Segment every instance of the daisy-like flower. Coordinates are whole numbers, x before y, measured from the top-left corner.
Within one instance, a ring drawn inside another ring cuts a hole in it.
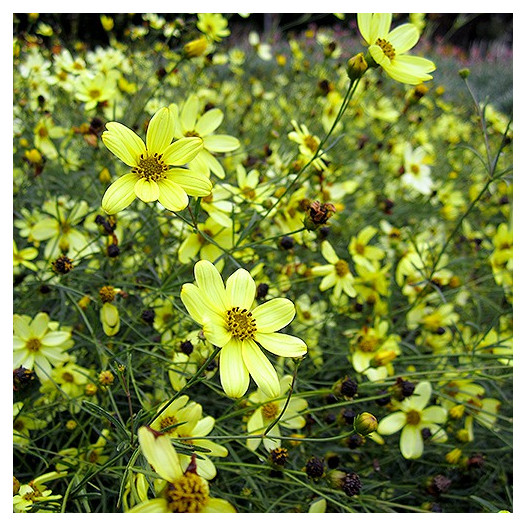
[[[225,172],[219,161],[214,157],[213,153],[222,153],[234,151],[241,146],[238,139],[232,136],[214,133],[221,124],[224,117],[223,111],[218,108],[210,109],[201,115],[199,99],[196,95],[191,95],[185,102],[180,111],[176,104],[170,104],[169,108],[175,125],[174,138],[178,139],[188,137],[194,137],[201,138],[204,146],[188,164],[189,168],[210,177],[210,171],[221,179],[225,178]]]
[[[425,195],[430,195],[432,192],[433,181],[430,176],[431,170],[427,164],[423,164],[427,153],[421,146],[413,150],[411,145],[407,145],[404,155],[404,172],[402,176],[402,182],[404,186],[411,188]]]
[[[38,377],[43,381],[49,378],[53,366],[59,365],[67,361],[69,357],[65,351],[74,345],[70,331],[58,330],[58,323],[50,321],[49,316],[42,312],[37,314],[33,320],[28,316],[15,314],[13,318],[13,326],[14,330],[13,343],[14,354],[13,359],[13,367],[17,368],[22,366],[30,370],[34,369]]]
[[[403,457],[407,459],[415,459],[421,457],[424,447],[422,432],[423,428],[428,428],[432,435],[432,439],[436,441],[443,441],[448,438],[438,424],[446,423],[447,411],[443,407],[437,406],[426,407],[431,397],[432,389],[430,382],[420,382],[416,387],[413,395],[396,404],[399,410],[383,418],[380,422],[377,430],[380,435],[391,435],[402,429],[400,440],[400,449]]]
[[[256,291],[256,285],[249,272],[244,269],[239,269],[227,279],[225,286],[219,272],[213,264],[205,260],[201,260],[194,266],[195,284],[187,283],[182,286],[181,298],[191,317],[202,326],[206,339],[214,345],[221,348],[219,360],[220,377],[223,388],[228,396],[238,399],[247,392],[251,375],[257,384],[268,396],[278,397],[280,393],[280,383],[275,369],[258,344],[275,355],[286,357],[299,358],[307,352],[306,344],[297,337],[277,332],[291,322],[295,315],[295,306],[290,300],[283,298],[276,298],[253,308]]]
[[[321,254],[329,264],[316,266],[312,270],[312,274],[316,276],[324,276],[318,288],[323,291],[334,287],[333,295],[335,299],[340,299],[342,292],[351,297],[356,297],[356,291],[353,286],[354,279],[349,268],[347,261],[339,258],[331,244],[325,240],[321,246]]]
[[[194,159],[202,148],[202,140],[198,137],[188,137],[172,143],[174,124],[168,108],[162,108],[151,118],[146,135],[146,145],[134,131],[117,122],[106,123],[107,130],[102,134],[102,139],[107,148],[131,168],[130,172],[123,175],[108,188],[102,200],[102,207],[108,215],[112,215],[124,209],[137,197],[145,202],[157,201],[167,209],[173,211],[180,211],[188,205],[188,195],[199,197],[207,196],[211,192],[212,186],[208,178],[185,168],[170,166],[181,166]]]
[[[399,82],[415,85],[433,78],[429,73],[436,69],[435,63],[422,57],[404,54],[417,44],[419,37],[418,28],[412,24],[404,24],[390,31],[392,13],[357,13],[358,27],[363,37],[369,46],[368,50],[370,56],[378,66],[381,66],[390,77]]]
[[[299,145],[300,157],[303,162],[307,163],[317,152],[321,142],[319,138],[315,135],[312,135],[306,125],[302,124],[300,125],[293,119],[291,123],[294,129],[294,131],[288,133],[288,138]],[[317,170],[324,170],[328,167],[324,161],[328,160],[327,155],[321,149],[312,164]]]
[[[157,493],[157,497],[143,502],[128,511],[135,513],[236,513],[235,508],[226,500],[211,497],[207,480],[201,477],[197,472],[195,465],[191,465],[183,472],[180,459],[171,443],[169,436],[157,432],[148,427],[141,427],[138,432],[138,436],[141,450],[147,461],[165,482]]]
[[[228,28],[228,20],[218,13],[198,13],[198,19],[196,27],[207,36],[210,40],[218,42],[222,39],[230,35],[230,31]]]
[[[194,459],[199,475],[208,480],[212,480],[217,474],[216,468],[209,456],[215,456],[224,457],[228,455],[228,450],[223,446],[216,444],[209,439],[204,438],[211,432],[215,424],[215,419],[210,416],[203,416],[202,406],[194,401],[189,402],[189,396],[184,395],[177,398],[157,416],[150,427],[174,439],[184,438],[183,444],[189,446],[193,445],[203,448],[209,452],[199,451],[199,458]],[[182,468],[186,469],[190,463],[190,458],[183,455],[180,459]]]
[[[29,247],[19,250],[15,240],[13,240],[13,266],[17,271],[19,266],[23,266],[31,270],[36,271],[38,267],[30,261],[34,259],[38,256],[38,250],[34,247]]]
[[[285,375],[280,381],[280,394],[279,398],[268,397],[260,388],[249,396],[249,403],[258,406],[247,422],[247,430],[250,435],[255,435],[263,433],[268,426],[280,415],[286,402],[288,392],[292,382],[292,375]],[[272,429],[270,434],[276,436],[280,436],[280,432],[279,425],[291,429],[300,429],[304,427],[306,423],[305,417],[298,414],[308,408],[307,400],[293,396],[279,421]],[[278,447],[282,444],[280,439],[266,437],[264,438],[258,437],[247,439],[247,447],[255,452],[263,439],[264,447],[269,451]]]

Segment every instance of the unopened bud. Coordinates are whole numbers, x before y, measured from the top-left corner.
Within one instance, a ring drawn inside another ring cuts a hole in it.
[[[368,412],[364,412],[359,415],[355,418],[354,424],[354,428],[356,432],[362,435],[367,435],[377,430],[378,426],[378,422],[375,416]]]
[[[367,62],[363,53],[359,53],[350,59],[347,64],[347,73],[350,80],[354,81],[362,77],[369,67]]]
[[[470,70],[467,68],[463,68],[458,71],[459,76],[463,79],[467,79],[468,78],[470,74]]]

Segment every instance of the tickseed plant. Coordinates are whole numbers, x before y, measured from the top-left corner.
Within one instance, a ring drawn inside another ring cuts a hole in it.
[[[511,27],[505,14],[440,15],[375,13],[275,15],[247,14],[29,14],[14,15],[13,52],[13,450],[13,513],[392,513],[492,513],[513,511],[513,197],[512,54],[510,30],[501,41],[457,47],[467,24],[481,36],[490,15],[492,29]]]

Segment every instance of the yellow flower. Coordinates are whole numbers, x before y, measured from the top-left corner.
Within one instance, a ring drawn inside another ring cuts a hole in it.
[[[58,323],[50,321],[49,316],[41,311],[33,320],[28,316],[15,314],[13,318],[14,335],[13,340],[13,368],[22,366],[28,369],[33,369],[42,381],[50,377],[52,366],[60,365],[68,360],[68,356],[65,351],[74,345],[70,331],[57,331]]]
[[[209,177],[211,172],[223,179],[225,175],[225,171],[219,162],[212,153],[221,153],[230,152],[239,148],[240,144],[239,140],[232,136],[221,134],[214,134],[215,130],[221,125],[224,117],[223,111],[218,108],[210,109],[201,115],[199,99],[196,95],[191,95],[180,108],[175,104],[170,104],[169,108],[175,125],[174,138],[178,139],[188,137],[202,138],[203,147],[188,164],[189,168]]]
[[[190,467],[184,473],[181,464],[181,460],[172,445],[170,438],[147,427],[141,427],[138,432],[139,441],[141,450],[147,461],[165,482],[156,499],[146,500],[128,511],[134,513],[236,513],[235,508],[226,500],[210,497],[208,482],[197,473],[195,466]]]
[[[247,430],[250,435],[257,435],[263,433],[266,429],[281,413],[286,403],[288,394],[292,381],[292,375],[285,375],[280,381],[280,393],[279,398],[267,396],[260,388],[249,397],[249,403],[258,406],[247,422]],[[280,432],[279,425],[291,429],[301,429],[306,425],[306,419],[298,413],[307,409],[308,405],[306,400],[298,397],[292,396],[284,412],[279,421],[271,430],[269,434],[275,436],[280,436]],[[263,439],[264,447],[269,451],[281,446],[281,441],[279,438],[259,437],[247,439],[247,447],[255,452]]]
[[[188,396],[184,395],[177,398],[157,416],[151,425],[151,428],[175,439],[183,437],[182,445],[202,447],[209,451],[199,451],[199,458],[194,459],[199,475],[208,480],[212,480],[217,474],[214,464],[208,456],[215,456],[224,457],[228,455],[228,450],[224,447],[215,443],[209,439],[204,438],[211,432],[215,424],[215,419],[210,416],[203,417],[201,405],[195,402],[189,402]],[[186,469],[190,463],[190,458],[183,455],[180,459],[182,468]]]
[[[183,168],[170,168],[174,165],[180,166],[192,160],[202,148],[202,140],[197,137],[187,137],[172,143],[174,124],[168,108],[161,108],[152,118],[148,126],[145,145],[141,138],[130,129],[116,121],[105,124],[107,129],[102,135],[102,139],[107,148],[131,168],[130,172],[122,176],[107,189],[102,201],[102,207],[108,215],[114,214],[124,209],[137,197],[145,202],[157,201],[170,211],[180,211],[188,205],[188,195],[199,197],[208,195],[213,187],[205,176]]]
[[[323,265],[315,266],[312,270],[313,275],[318,276],[325,276],[318,287],[323,291],[334,287],[333,295],[336,300],[340,298],[343,292],[350,297],[356,297],[356,291],[353,286],[354,279],[348,264],[345,260],[339,258],[331,244],[326,240],[322,242],[321,251],[323,256],[328,263],[327,265]]]
[[[448,439],[445,433],[438,425],[446,422],[447,412],[443,407],[437,406],[426,407],[431,397],[432,389],[430,382],[420,382],[416,387],[413,395],[398,403],[399,410],[383,418],[380,422],[378,428],[378,433],[382,435],[389,435],[395,433],[401,429],[400,446],[402,456],[407,459],[416,459],[422,455],[424,447],[422,432],[423,428],[428,428],[432,435],[433,440],[442,441]]]
[[[243,396],[247,391],[251,375],[262,390],[269,396],[276,397],[280,395],[280,386],[278,377],[274,367],[257,344],[274,354],[284,357],[299,358],[307,352],[306,344],[297,337],[277,332],[291,322],[295,315],[295,305],[288,299],[276,298],[254,308],[253,305],[256,293],[256,285],[250,274],[244,269],[239,269],[227,279],[225,286],[219,272],[213,264],[205,260],[201,260],[194,266],[195,284],[187,283],[182,286],[181,299],[192,318],[203,327],[204,334],[207,340],[214,345],[221,348],[219,366],[222,386],[228,396],[235,398]]]
[[[207,36],[211,40],[219,42],[221,39],[230,35],[230,31],[228,28],[228,20],[220,14],[204,13],[199,13],[198,16],[197,28]]]
[[[420,57],[404,54],[415,46],[419,38],[419,32],[416,26],[412,24],[404,24],[390,31],[392,13],[358,13],[358,28],[369,46],[368,50],[370,56],[376,64],[382,67],[391,78],[400,82],[415,85],[433,78],[428,74],[436,69],[435,64],[430,60]]]
[[[23,266],[36,272],[37,268],[35,264],[30,261],[34,259],[38,256],[38,250],[33,247],[29,247],[19,250],[17,246],[15,241],[13,240],[13,267]]]

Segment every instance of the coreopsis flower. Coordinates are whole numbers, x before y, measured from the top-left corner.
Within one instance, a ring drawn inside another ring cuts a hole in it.
[[[97,107],[97,105],[114,99],[117,95],[117,78],[118,74],[113,70],[107,74],[101,73],[94,75],[86,74],[79,76],[75,86],[75,97],[79,100],[85,103],[85,110],[89,111]]]
[[[228,20],[218,13],[198,13],[198,20],[196,25],[197,29],[206,35],[210,40],[218,42],[222,39],[230,35],[230,31],[228,28]]]
[[[409,55],[405,53],[415,46],[419,38],[419,30],[414,24],[404,24],[390,31],[392,13],[357,13],[358,27],[363,37],[369,46],[368,51],[374,63],[383,68],[390,77],[397,81],[413,85],[432,79],[430,73],[436,69],[435,63],[422,57]]]
[[[240,147],[239,139],[229,135],[214,133],[221,124],[224,118],[224,112],[218,108],[213,108],[203,113],[200,110],[199,98],[195,95],[191,95],[180,108],[175,104],[170,104],[169,108],[175,125],[174,132],[175,139],[190,137],[202,138],[203,147],[188,164],[189,168],[209,177],[211,172],[223,180],[225,172],[220,162],[214,157],[213,153],[224,153],[233,151]]]
[[[138,513],[236,513],[235,508],[226,500],[211,497],[207,480],[199,475],[196,469],[192,463],[184,472],[181,464],[181,460],[171,443],[169,436],[157,432],[148,427],[141,427],[138,432],[139,441],[142,452],[147,461],[164,481],[161,488],[157,493],[157,497],[143,502],[133,507],[129,512]]]
[[[311,269],[314,276],[324,276],[319,286],[320,290],[324,291],[334,287],[333,296],[337,301],[341,297],[343,292],[350,297],[356,297],[356,291],[353,286],[354,278],[350,270],[347,262],[343,259],[339,258],[331,244],[326,240],[322,242],[321,249],[322,256],[329,264],[316,266]]]
[[[378,262],[385,256],[385,252],[382,248],[371,245],[368,244],[378,231],[375,227],[369,225],[360,231],[357,236],[353,236],[349,244],[348,249],[355,263],[367,267],[371,270],[374,270],[374,266],[371,263],[371,261]]]
[[[13,444],[17,444],[23,446],[28,445],[30,441],[30,431],[42,429],[47,426],[47,422],[31,415],[28,411],[29,404],[25,404],[21,401],[20,401],[13,404]]]
[[[404,186],[415,190],[420,193],[426,195],[430,195],[432,192],[433,181],[430,176],[431,170],[429,166],[424,163],[427,153],[422,147],[417,147],[414,151],[411,145],[407,145],[404,154],[404,172],[401,179]]]
[[[15,240],[13,240],[13,266],[15,270],[20,270],[18,267],[22,266],[27,268],[30,270],[37,271],[37,266],[31,261],[38,256],[38,250],[34,247],[27,247],[23,249],[19,250]]]
[[[172,143],[174,124],[168,108],[162,108],[151,118],[146,135],[146,145],[134,131],[117,122],[106,123],[106,130],[102,135],[102,139],[107,148],[126,164],[131,167],[130,171],[119,178],[107,189],[102,200],[102,207],[108,215],[114,214],[124,209],[137,197],[145,202],[157,201],[168,210],[179,211],[188,206],[188,195],[199,197],[208,195],[213,187],[205,175],[180,167],[195,158],[202,148],[202,140],[198,137],[186,137]]]
[[[403,457],[407,459],[417,459],[423,454],[424,442],[421,431],[426,427],[430,431],[432,440],[441,441],[448,439],[445,433],[438,424],[444,424],[447,419],[447,411],[443,407],[437,406],[426,407],[431,397],[432,391],[431,383],[425,381],[418,384],[415,389],[413,395],[400,402],[392,402],[399,410],[385,417],[379,423],[377,432],[381,435],[390,435],[402,430],[400,438],[400,449]]]
[[[38,377],[43,381],[49,378],[53,367],[66,362],[69,358],[66,351],[74,345],[70,330],[58,330],[58,323],[50,321],[48,314],[40,312],[32,320],[29,316],[15,314],[13,318],[13,327],[14,331],[13,342],[13,368],[22,366],[28,369],[34,370]]]
[[[281,413],[286,403],[287,396],[292,382],[292,375],[284,375],[280,381],[280,393],[278,397],[269,397],[265,392],[260,389],[250,395],[249,400],[250,404],[257,406],[247,423],[247,430],[250,435],[255,435],[263,433],[266,429]],[[299,430],[305,426],[306,422],[305,418],[298,414],[308,408],[308,402],[304,399],[293,395],[279,421],[272,429],[269,434],[275,436],[281,436],[279,427],[280,425],[289,429]],[[265,448],[270,451],[281,446],[281,440],[278,438],[263,437],[257,437],[247,439],[247,447],[254,451],[258,448],[262,441]]]
[[[59,508],[59,503],[55,501],[62,499],[62,495],[53,495],[52,490],[48,489],[46,485],[49,482],[66,475],[55,471],[37,477],[29,483],[20,485],[19,489],[13,497],[13,511],[16,513],[25,513],[31,510],[34,505],[43,502],[48,506],[53,506],[58,512]]]
[[[205,438],[212,430],[215,424],[215,419],[210,416],[203,416],[202,406],[195,402],[189,402],[189,396],[184,395],[177,398],[157,416],[150,427],[173,439],[182,438],[182,443],[189,446],[193,445],[205,449],[199,452],[199,458],[194,459],[199,475],[208,480],[212,480],[217,475],[217,470],[209,456],[226,457],[229,451],[223,446],[216,444],[211,440]],[[186,469],[190,463],[190,457],[180,456],[181,468]]]
[[[256,291],[256,285],[249,272],[244,269],[239,269],[227,279],[225,286],[219,272],[213,264],[205,260],[201,260],[194,266],[195,284],[189,283],[182,285],[181,298],[191,317],[202,326],[206,339],[215,346],[220,347],[219,364],[221,382],[226,394],[237,399],[247,392],[251,375],[257,384],[268,396],[277,397],[280,393],[279,380],[275,369],[258,344],[276,356],[299,358],[307,352],[307,347],[301,339],[290,335],[277,332],[291,322],[295,315],[295,306],[290,300],[283,298],[276,298],[253,308]]]
[[[299,125],[296,120],[292,120],[291,123],[294,129],[294,131],[288,133],[288,138],[297,144],[299,149],[301,162],[305,164],[310,161],[317,152],[319,152],[312,164],[317,170],[324,170],[328,167],[325,162],[329,158],[321,149],[318,151],[321,142],[318,136],[312,135],[306,125],[303,124]]]

